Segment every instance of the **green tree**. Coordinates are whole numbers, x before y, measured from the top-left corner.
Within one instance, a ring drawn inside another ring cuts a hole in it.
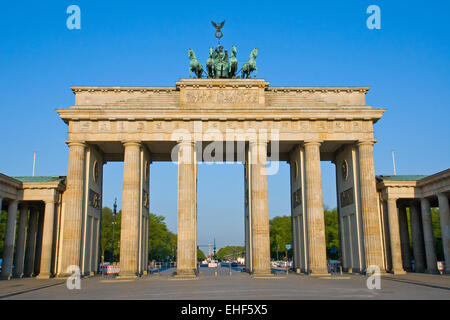
[[[326,244],[327,258],[334,260],[339,259],[339,254],[340,244],[339,233],[338,214],[337,209],[330,210],[325,207],[324,214],[325,224]],[[335,252],[331,249],[335,246]]]
[[[442,236],[441,232],[440,219],[439,209],[437,208],[431,208],[431,213],[433,229],[435,247],[437,259],[438,261],[442,261],[445,260],[443,248]]]
[[[291,217],[287,216],[278,216],[273,218],[269,221],[270,231],[270,239],[271,257],[275,259],[279,259],[282,254],[285,258],[289,258],[292,254],[292,235],[291,222]],[[287,244],[291,245],[289,251],[286,247]]]
[[[100,249],[103,254],[103,258],[105,262],[110,262],[111,258],[112,250],[112,236],[113,222],[115,222],[114,229],[114,262],[119,262],[120,258],[120,240],[121,218],[121,209],[118,213],[114,221],[113,215],[113,211],[108,207],[103,207],[102,211],[101,230],[101,234]]]
[[[239,257],[243,257],[245,254],[245,247],[243,246],[227,246],[218,250],[216,254],[216,258],[219,260],[229,260],[227,259],[235,260]]]
[[[205,258],[207,258],[205,254],[201,249],[197,249],[197,260],[199,261],[203,261],[207,259]]]
[[[149,218],[149,259],[154,260],[161,261],[174,260],[176,255],[177,239],[176,235],[168,230],[167,226],[165,222],[165,217],[150,213]]]
[[[278,216],[270,219],[270,236],[271,258],[275,259],[286,258],[291,259],[292,257],[292,235],[291,216]],[[324,212],[325,228],[326,243],[327,257],[330,259],[339,259],[340,240],[339,235],[338,214],[336,209],[330,210],[325,208]],[[291,245],[289,250],[285,249],[287,244]],[[336,252],[332,249],[335,246]]]

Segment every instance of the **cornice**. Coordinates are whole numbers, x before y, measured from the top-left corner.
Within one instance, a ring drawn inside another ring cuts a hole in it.
[[[297,93],[362,93],[367,94],[371,87],[358,86],[330,87],[269,87],[269,82],[262,79],[182,79],[177,82],[175,87],[163,87],[141,86],[71,86],[72,92],[76,94],[85,92],[92,93],[120,93],[128,92],[131,93],[135,92],[144,93],[150,92],[159,93],[171,93],[177,91],[181,88],[237,88],[241,87],[250,88],[264,88],[266,92]]]
[[[450,179],[450,169],[445,169],[447,170],[442,171],[424,178],[418,181],[418,185],[422,187],[425,186],[440,182],[445,180]]]
[[[264,89],[268,87],[270,83],[262,79],[180,79],[180,81],[176,82],[176,89],[187,88],[241,88],[260,88]]]
[[[366,94],[370,89],[370,87],[350,87],[345,87],[271,87],[266,89],[266,91],[271,92],[281,92],[288,93],[292,92],[301,93],[352,93],[357,92]]]
[[[112,109],[106,110],[98,108],[70,108],[56,110],[60,116],[66,123],[69,121],[163,121],[193,121],[197,120],[212,121],[299,121],[303,120],[314,121],[371,121],[375,122],[380,119],[385,111],[385,109],[349,109],[341,110],[299,109],[275,110],[266,108],[252,109],[210,109],[206,110],[198,109],[156,109],[150,108],[128,109]]]
[[[74,94],[86,92],[93,93],[97,92],[98,93],[107,93],[115,92],[113,93],[127,92],[131,93],[133,92],[148,93],[146,92],[164,93],[168,93],[176,91],[178,89],[175,87],[162,87],[128,86],[71,86],[71,89]]]

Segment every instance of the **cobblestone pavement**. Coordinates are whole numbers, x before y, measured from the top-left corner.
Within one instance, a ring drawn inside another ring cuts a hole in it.
[[[81,279],[81,290],[68,290],[65,280],[57,279],[42,280],[32,279],[15,279],[7,281],[0,281],[0,299],[130,299],[201,299],[231,299],[235,300],[292,299],[429,299],[443,299],[450,300],[450,275],[409,274],[397,276],[386,275],[381,277],[381,290],[369,290],[366,285],[367,277],[361,275],[339,274],[317,277],[281,272],[271,279],[256,279],[247,274],[233,268],[231,276],[228,268],[219,269],[216,277],[214,269],[209,268],[201,268],[199,278],[192,280],[179,280],[172,276],[174,269],[165,270],[159,274],[154,274],[135,279],[115,279],[111,277],[98,276]]]

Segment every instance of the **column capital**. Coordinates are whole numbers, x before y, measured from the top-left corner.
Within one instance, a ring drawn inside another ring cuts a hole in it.
[[[66,144],[70,147],[75,146],[86,147],[86,142],[84,141],[80,141],[66,140]]]
[[[262,140],[250,140],[249,142],[249,146],[254,146],[254,145],[258,146],[259,145],[266,146],[268,145],[268,141],[267,140],[263,141],[265,140],[260,141]]]
[[[13,204],[18,206],[19,204],[19,200],[15,199],[11,199],[9,202],[9,205]]]
[[[122,141],[122,143],[124,147],[131,146],[136,146],[140,147],[142,144],[142,142],[141,141],[133,140],[129,140],[127,141]]]
[[[177,144],[185,146],[188,145],[188,146],[196,144],[195,143],[195,141],[193,140],[189,140],[179,139],[181,140],[177,140]]]
[[[51,200],[44,200],[44,202],[46,205],[49,204],[55,204],[59,201],[53,199]]]
[[[435,195],[439,198],[440,197],[447,198],[446,194],[441,192],[440,192]]]
[[[304,146],[308,146],[313,145],[321,146],[323,142],[323,140],[305,140],[303,143]]]
[[[368,145],[372,146],[378,141],[376,140],[360,140],[356,142],[356,145],[359,146]]]

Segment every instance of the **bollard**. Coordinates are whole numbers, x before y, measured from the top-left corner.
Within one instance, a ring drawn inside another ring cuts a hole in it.
[[[217,277],[217,266],[216,266],[214,274],[215,274],[215,277]]]
[[[342,275],[343,274],[342,267],[343,266],[339,266],[340,268],[340,275]]]
[[[232,276],[232,271],[231,262],[229,265],[229,275]]]

